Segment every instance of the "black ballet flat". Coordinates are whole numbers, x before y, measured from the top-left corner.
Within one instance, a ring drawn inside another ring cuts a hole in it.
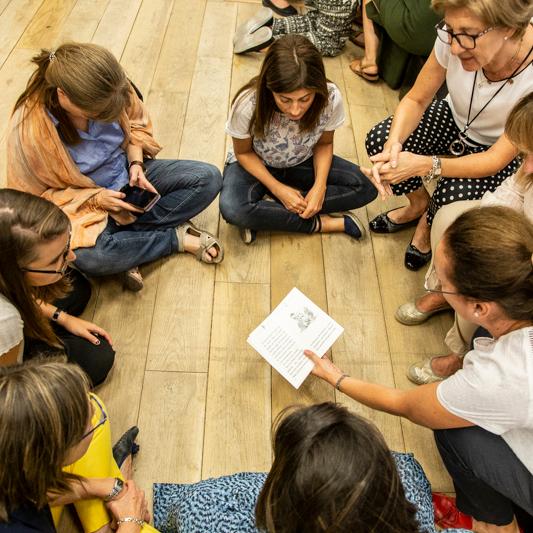
[[[379,215],[369,222],[369,227],[372,232],[377,233],[383,234],[390,233],[394,233],[410,227],[416,226],[418,223],[420,217],[408,222],[402,223],[395,223],[388,217],[388,213],[399,208],[395,208]]]
[[[114,445],[112,450],[113,456],[119,468],[130,455],[134,456],[139,452],[139,445],[135,441],[139,432],[139,428],[137,426],[133,426],[125,432]]]
[[[274,3],[270,0],[262,0],[262,5],[271,9],[277,14],[283,17],[297,15],[298,13],[296,9],[292,6],[289,6],[285,8],[279,8],[273,4]]]
[[[411,243],[407,247],[405,254],[404,263],[406,268],[413,271],[417,271],[429,262],[432,256],[431,249],[428,253],[424,253],[419,250]]]

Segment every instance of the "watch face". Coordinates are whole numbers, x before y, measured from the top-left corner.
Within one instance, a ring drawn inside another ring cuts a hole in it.
[[[123,489],[124,485],[124,481],[119,478],[116,478],[115,487],[118,492],[119,492]]]

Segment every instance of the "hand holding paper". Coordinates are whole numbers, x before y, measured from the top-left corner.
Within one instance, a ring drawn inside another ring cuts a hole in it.
[[[297,389],[313,369],[313,363],[304,353],[304,349],[311,349],[319,356],[323,356],[343,331],[343,328],[297,289],[293,288],[289,293],[272,312],[250,335],[248,339],[249,344],[263,357],[286,379]]]

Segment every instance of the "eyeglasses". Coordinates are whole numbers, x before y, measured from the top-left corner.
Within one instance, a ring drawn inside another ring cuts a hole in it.
[[[70,231],[68,238],[67,244],[65,249],[62,255],[62,265],[60,269],[61,270],[32,269],[34,268],[21,268],[20,270],[24,272],[34,273],[49,274],[57,274],[64,275],[68,267],[68,263],[67,259],[70,252],[71,238],[71,233]]]
[[[90,435],[98,428],[104,424],[107,420],[107,415],[97,398],[94,394],[90,393],[89,395],[92,402],[94,402],[100,411],[100,418],[98,422],[88,431],[81,437],[80,441],[84,440],[84,439]]]
[[[490,27],[475,35],[473,35],[466,33],[455,33],[447,28],[444,20],[441,20],[435,27],[439,39],[446,44],[451,45],[454,38],[455,38],[460,47],[466,50],[471,50],[476,48],[476,42],[478,38],[495,29],[495,27]]]
[[[457,292],[445,291],[442,290],[442,284],[436,273],[436,272],[433,268],[430,273],[426,278],[424,284],[424,288],[427,292],[444,294],[457,295],[461,294]]]

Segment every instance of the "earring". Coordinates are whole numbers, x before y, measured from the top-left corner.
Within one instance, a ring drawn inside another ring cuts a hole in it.
[[[508,40],[508,36],[505,36],[504,39],[506,42]]]
[[[479,313],[477,312],[478,311],[474,312],[474,315],[476,318],[479,317]]]

